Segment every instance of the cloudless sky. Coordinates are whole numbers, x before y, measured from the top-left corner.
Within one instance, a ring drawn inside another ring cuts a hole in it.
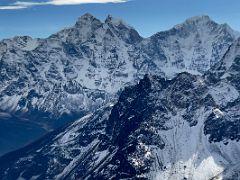
[[[0,39],[12,37],[18,35],[29,35],[33,37],[46,37],[62,29],[62,28],[72,26],[80,16],[87,12],[91,13],[96,17],[103,21],[108,14],[119,17],[129,24],[133,26],[142,36],[147,37],[159,31],[166,30],[192,16],[201,15],[209,15],[214,20],[219,23],[227,23],[234,29],[240,31],[240,0],[132,0],[125,3],[113,4],[114,3],[104,4],[89,4],[65,6],[54,6],[50,5],[46,6],[35,6],[27,9],[11,10],[0,10]],[[7,5],[17,1],[11,0],[0,0],[0,6]],[[33,2],[37,2],[40,0],[36,0]]]

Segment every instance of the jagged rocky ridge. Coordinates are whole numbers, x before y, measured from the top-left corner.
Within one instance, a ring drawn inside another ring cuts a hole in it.
[[[147,75],[135,86],[126,87],[115,105],[109,104],[67,126],[46,136],[38,141],[20,150],[6,155],[0,158],[0,176],[4,179],[107,179],[156,179],[160,180],[171,179],[191,179],[195,180],[216,179],[238,179],[240,171],[240,159],[239,155],[240,151],[239,96],[240,89],[238,85],[240,69],[239,61],[240,53],[239,39],[229,49],[222,60],[203,76],[195,75],[185,72],[179,74],[171,80],[156,75]]]
[[[30,123],[34,127],[38,127],[40,135],[43,131],[49,131],[65,124],[70,121],[87,114],[108,103],[114,101],[123,87],[135,83],[146,74],[160,74],[164,77],[170,78],[174,77],[177,72],[187,71],[196,74],[200,74],[206,71],[221,59],[232,43],[239,36],[225,24],[220,25],[211,20],[208,16],[204,16],[191,18],[167,31],[158,33],[148,38],[142,38],[132,27],[120,20],[109,15],[104,23],[89,14],[84,14],[76,23],[73,27],[65,29],[45,39],[33,39],[29,37],[16,37],[12,39],[7,39],[0,42],[0,119],[2,120],[9,116],[13,121],[17,120],[23,127],[25,122]],[[8,141],[19,141],[13,138]],[[13,130],[18,133],[21,129]]]

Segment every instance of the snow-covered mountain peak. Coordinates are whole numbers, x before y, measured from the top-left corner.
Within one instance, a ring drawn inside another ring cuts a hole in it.
[[[188,26],[195,27],[205,26],[210,23],[218,24],[216,23],[212,20],[211,19],[209,16],[203,15],[201,16],[194,16],[187,19],[183,22],[174,26],[174,28],[179,29],[186,27],[190,27]]]
[[[122,19],[114,17],[110,15],[109,14],[105,21],[105,23],[119,38],[123,40],[127,43],[129,44],[133,44],[138,42],[142,40],[143,39],[134,28],[123,21]]]
[[[92,15],[88,13],[85,14],[79,18],[77,22],[76,23],[75,28],[86,26],[88,26],[101,25],[102,23],[101,21]]]
[[[210,17],[207,15],[203,15],[199,16],[194,16],[189,18],[184,22],[189,23],[209,23],[207,22],[212,21]]]
[[[111,15],[108,16],[104,22],[102,22],[89,13],[87,13],[82,16],[81,16],[73,27],[67,28],[51,36],[52,37],[66,41],[71,43],[88,42],[90,41],[91,43],[96,42],[102,43],[109,39],[109,41],[118,41],[119,44],[121,40],[124,43],[132,44],[142,40],[142,38],[135,29],[120,19],[112,17]]]
[[[99,20],[91,14],[89,13],[87,13],[83,15],[77,20],[76,24],[78,24],[76,25],[86,22],[84,23],[89,22],[90,23],[95,20]]]
[[[123,25],[129,28],[130,29],[131,29],[133,28],[121,19],[116,17],[111,16],[113,15],[108,15],[105,21],[105,23],[114,25],[115,26]]]
[[[71,43],[78,43],[87,41],[93,38],[94,38],[95,35],[99,33],[100,32],[96,32],[97,30],[102,28],[103,27],[103,23],[98,19],[89,13],[86,13],[78,19],[74,26],[70,27],[71,28],[66,28],[50,36],[50,39],[54,39],[58,41],[60,40],[61,41]]]
[[[221,60],[225,53],[236,38],[235,32],[230,28],[224,25],[218,24],[210,19],[208,16],[197,16],[189,19],[167,31],[160,32],[143,41],[141,44],[141,49],[147,54],[146,58],[150,57],[153,62],[158,66],[165,67],[161,69],[165,74],[171,78],[173,77],[175,73],[186,71],[190,72],[194,74],[204,73],[210,68],[217,62]],[[173,67],[177,69],[173,70]]]
[[[196,16],[189,18],[182,23],[175,26],[173,27],[175,28],[182,31],[183,30],[192,31],[206,36],[208,34],[217,34],[222,35],[220,34],[230,35],[230,39],[232,37],[236,39],[236,38],[240,37],[240,33],[232,29],[227,23],[219,24],[206,15],[201,15],[203,16]]]
[[[234,36],[233,30],[232,29],[227,27],[224,25],[219,24],[214,21],[208,16],[204,16],[195,16],[190,18],[186,20],[182,23],[175,26],[174,27],[175,30],[186,32],[196,33],[203,36],[207,36],[209,34],[214,33],[212,34],[221,33],[221,31],[226,31],[224,32],[230,33]]]

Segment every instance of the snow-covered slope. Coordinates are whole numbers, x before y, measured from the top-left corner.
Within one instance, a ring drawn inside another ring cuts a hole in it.
[[[180,180],[185,179],[198,180],[221,179],[237,179],[240,171],[239,166],[240,159],[239,155],[240,151],[239,136],[240,131],[239,116],[239,90],[232,84],[223,80],[210,84],[208,79],[187,73],[181,73],[171,80],[155,76],[146,75],[136,86],[127,87],[121,94],[118,101],[115,105],[109,104],[82,118],[67,127],[54,132],[44,137],[40,140],[20,150],[6,155],[0,158],[0,175],[3,180],[8,179],[153,179],[160,180],[173,179]],[[225,98],[224,101],[219,101],[219,97],[227,96],[225,87],[229,88],[228,94],[230,98]],[[227,84],[221,86],[222,82]]]

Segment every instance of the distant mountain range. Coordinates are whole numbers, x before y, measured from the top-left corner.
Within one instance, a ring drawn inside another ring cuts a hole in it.
[[[45,39],[33,39],[29,37],[18,37],[0,41],[0,127],[4,127],[0,134],[0,154],[23,146],[47,132],[60,127],[64,127],[52,132],[36,142],[20,150],[3,156],[0,160],[0,176],[4,179],[128,179],[218,179],[223,177],[227,179],[236,178],[239,172],[239,142],[240,124],[238,123],[240,66],[239,33],[234,31],[227,24],[220,25],[211,20],[208,16],[193,17],[167,31],[160,32],[148,38],[142,38],[133,27],[120,20],[109,15],[104,23],[89,14],[84,14],[73,27],[65,29]],[[76,122],[69,123],[79,118]]]

